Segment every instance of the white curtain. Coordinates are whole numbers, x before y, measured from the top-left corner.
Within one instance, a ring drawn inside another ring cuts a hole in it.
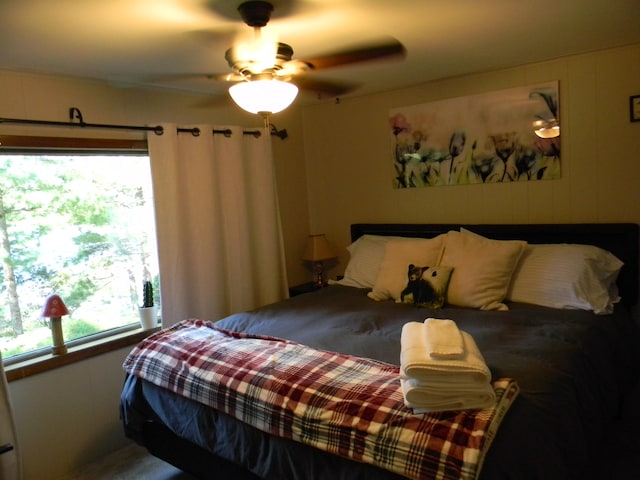
[[[0,456],[0,480],[18,480],[22,478],[21,473],[21,461],[18,448],[12,407],[9,394],[8,387],[1,355],[0,356],[0,448],[5,451]],[[9,446],[14,447],[9,450]]]
[[[267,129],[262,129],[259,137],[244,134],[241,127],[199,125],[200,136],[177,132],[176,125],[164,124],[164,135],[150,134],[148,138],[154,189],[161,286],[161,301],[163,325],[168,326],[187,318],[216,320],[234,312],[250,309],[286,298],[287,284],[284,253],[270,138]],[[230,136],[211,133],[214,130],[230,129]]]

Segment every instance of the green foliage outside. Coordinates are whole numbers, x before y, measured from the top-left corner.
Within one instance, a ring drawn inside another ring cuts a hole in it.
[[[152,280],[157,293],[159,288],[152,194],[148,156],[66,155],[21,155],[0,155],[0,348],[4,357],[51,345],[51,334],[47,320],[39,316],[46,297],[54,293],[60,295],[71,313],[62,319],[65,341],[138,321],[137,309],[141,301],[143,280]]]
[[[30,351],[50,347],[52,343],[51,334],[48,323],[43,320],[42,325],[38,328],[30,330],[28,334],[21,336],[21,342],[14,342],[13,347],[9,348],[2,352],[4,358]],[[76,339],[97,333],[103,330],[100,325],[90,323],[83,320],[68,320],[63,325],[63,334],[65,341]]]

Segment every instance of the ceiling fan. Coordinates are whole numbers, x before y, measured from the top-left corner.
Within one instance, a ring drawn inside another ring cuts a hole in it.
[[[234,94],[242,90],[250,91],[258,87],[254,84],[268,82],[276,85],[284,91],[288,90],[293,97],[284,107],[285,109],[294,99],[298,88],[314,92],[320,96],[339,96],[354,90],[359,85],[343,82],[333,82],[309,77],[305,75],[310,72],[345,65],[404,56],[406,51],[403,45],[395,39],[307,59],[293,59],[293,47],[285,43],[270,41],[263,36],[262,28],[269,23],[274,6],[268,1],[245,1],[239,5],[238,10],[243,21],[255,31],[252,40],[234,45],[226,51],[225,57],[232,71],[226,74],[209,76],[216,80],[236,83],[230,89],[231,96],[241,107],[253,113],[259,113],[258,107],[246,108],[240,103]],[[255,91],[252,94],[254,98],[259,95]],[[274,95],[262,92],[262,95]],[[276,113],[273,109],[267,113]]]

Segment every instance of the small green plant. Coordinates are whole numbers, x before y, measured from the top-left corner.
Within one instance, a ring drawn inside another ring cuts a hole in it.
[[[153,293],[153,287],[151,281],[143,281],[143,301],[142,308],[148,308],[154,306]]]

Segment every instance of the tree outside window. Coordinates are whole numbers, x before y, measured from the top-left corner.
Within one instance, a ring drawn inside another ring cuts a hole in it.
[[[95,154],[85,152],[0,153],[0,333],[0,347],[4,359],[51,345],[51,333],[46,320],[39,317],[46,296],[55,293],[61,296],[71,313],[63,319],[64,340],[72,340],[138,322],[138,308],[141,302],[143,280],[152,280],[157,297],[159,286],[154,216],[149,157],[145,154],[125,155],[120,152]]]

